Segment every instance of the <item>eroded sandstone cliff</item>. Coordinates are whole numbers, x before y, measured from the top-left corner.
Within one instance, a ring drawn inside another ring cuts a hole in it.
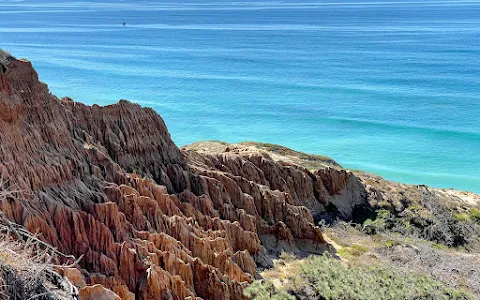
[[[155,111],[123,100],[111,106],[87,106],[68,98],[57,99],[40,80],[30,62],[16,59],[1,51],[0,94],[0,178],[7,182],[3,187],[17,193],[0,202],[0,209],[7,218],[31,231],[41,233],[40,238],[67,254],[82,258],[77,266],[81,273],[65,271],[83,283],[81,293],[85,299],[98,292],[98,284],[110,289],[123,299],[243,299],[242,290],[257,276],[257,268],[271,265],[270,257],[284,250],[292,252],[320,253],[328,247],[314,221],[314,215],[320,214],[332,205],[347,219],[356,207],[366,204],[366,193],[360,179],[331,161],[313,171],[299,165],[278,160],[259,148],[221,146],[215,151],[205,152],[190,146],[181,150],[174,145],[163,121]]]

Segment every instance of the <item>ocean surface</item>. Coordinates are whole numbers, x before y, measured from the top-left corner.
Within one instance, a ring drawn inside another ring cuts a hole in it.
[[[201,140],[258,141],[281,144],[302,151],[330,156],[347,168],[374,172],[390,180],[480,192],[480,1],[422,0],[392,1],[348,0],[222,1],[200,0],[176,1],[118,1],[0,0],[0,47],[16,56],[30,58],[38,72],[41,80],[47,82],[53,93],[90,104],[107,105],[124,98],[153,108],[163,117],[175,142],[179,146]]]

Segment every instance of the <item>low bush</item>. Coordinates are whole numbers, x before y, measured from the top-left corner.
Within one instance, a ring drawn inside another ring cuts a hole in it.
[[[376,234],[384,232],[395,232],[407,236],[415,237],[452,247],[460,246],[469,247],[480,241],[480,211],[477,209],[472,209],[468,212],[456,212],[445,205],[440,203],[432,192],[427,190],[422,193],[422,198],[420,203],[412,204],[402,211],[389,210],[381,208],[376,210],[375,217],[368,219],[357,227],[367,234]]]
[[[395,240],[387,240],[385,243],[385,247],[387,248],[391,248],[393,247],[401,244],[401,241]]]
[[[471,208],[473,209],[470,209],[469,213],[470,219],[471,219],[477,222],[480,222],[480,210],[475,208]]]
[[[294,300],[295,297],[283,291],[276,289],[274,285],[270,281],[266,280],[256,281],[244,290],[244,295],[251,299],[260,300]]]
[[[245,290],[245,295],[255,300],[272,299],[299,299],[303,300],[318,299],[368,300],[379,299],[391,300],[402,299],[471,299],[469,294],[447,286],[443,283],[428,276],[415,273],[407,273],[394,268],[381,265],[360,265],[350,266],[324,255],[306,259],[299,269],[298,274],[290,274],[288,279],[281,289],[275,287],[273,283],[266,281],[256,282]]]
[[[282,251],[280,255],[279,256],[280,261],[285,264],[294,261],[296,258],[295,254],[283,251]]]
[[[342,257],[356,257],[360,256],[364,253],[368,251],[368,249],[367,247],[355,244],[354,244],[349,247],[345,247],[339,250],[337,254]]]
[[[454,219],[457,221],[462,222],[466,222],[471,221],[469,214],[465,213],[457,213],[453,215]]]

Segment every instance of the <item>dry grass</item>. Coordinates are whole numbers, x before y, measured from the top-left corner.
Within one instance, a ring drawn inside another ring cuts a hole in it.
[[[56,249],[42,241],[22,227],[11,222],[3,216],[2,212],[0,212],[0,299],[5,300],[51,300],[76,299],[78,292],[76,288],[67,280],[54,271],[55,266],[54,262],[58,261],[59,256],[64,259],[69,257],[60,253]],[[5,190],[6,183],[0,180],[0,201],[14,196],[15,193]]]
[[[298,273],[300,266],[304,263],[304,259],[297,259],[294,254],[290,253],[283,252],[278,259],[274,261],[274,268],[265,271],[261,273],[261,276],[266,279],[271,281],[274,286],[278,289],[282,288],[284,285],[288,284],[291,277],[290,275]]]
[[[16,241],[3,233],[0,237],[0,278],[3,282],[1,289],[2,299],[33,299],[33,297],[44,299],[49,299],[50,290],[44,284],[47,280],[47,274],[53,271],[51,264],[51,258],[45,250],[36,254],[32,245]]]

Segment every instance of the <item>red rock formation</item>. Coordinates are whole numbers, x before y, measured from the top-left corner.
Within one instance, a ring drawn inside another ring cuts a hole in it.
[[[120,300],[120,297],[113,292],[109,290],[98,284],[91,286],[86,286],[80,289],[79,292],[79,300]]]
[[[349,188],[350,174],[329,170],[313,174],[301,167],[282,165],[262,155],[244,155],[237,153],[206,155],[186,150],[180,151],[173,143],[163,121],[154,111],[123,100],[117,104],[104,107],[83,105],[68,98],[59,99],[49,93],[47,86],[39,81],[36,73],[29,62],[9,58],[6,72],[0,74],[0,179],[8,180],[7,187],[18,192],[15,197],[0,201],[0,208],[8,218],[34,232],[40,232],[43,239],[65,253],[83,257],[78,266],[82,271],[82,279],[77,272],[65,271],[81,289],[82,299],[115,299],[119,296],[125,299],[170,299],[242,299],[242,289],[257,276],[256,267],[269,264],[267,252],[276,253],[281,250],[321,252],[326,246],[319,228],[315,226],[309,209],[317,209]],[[106,292],[96,283],[112,290],[117,294]]]

